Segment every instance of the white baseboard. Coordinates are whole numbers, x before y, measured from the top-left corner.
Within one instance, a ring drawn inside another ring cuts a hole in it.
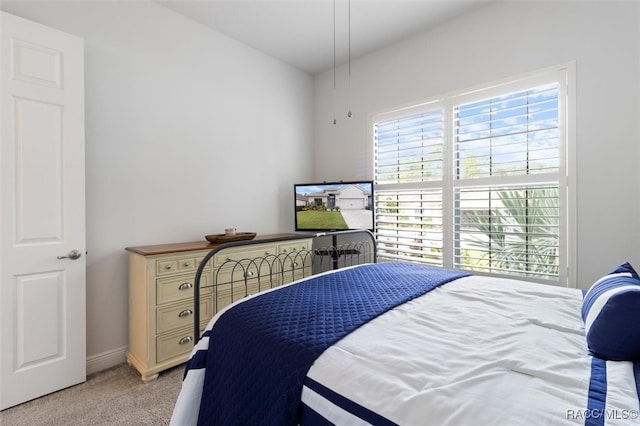
[[[88,357],[86,367],[88,375],[119,365],[126,362],[126,354],[129,346],[124,346],[119,348]]]

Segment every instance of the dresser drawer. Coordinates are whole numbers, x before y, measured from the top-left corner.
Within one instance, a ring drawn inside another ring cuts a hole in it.
[[[250,280],[257,280],[260,276],[260,282],[268,284],[269,276],[277,277],[280,266],[278,259],[274,258],[268,261],[262,262],[256,262],[249,260],[244,260],[237,262],[231,262],[214,271],[212,279],[213,283],[219,285],[233,282],[237,284],[244,283],[245,279]],[[270,273],[273,269],[273,274]]]
[[[156,323],[157,334],[160,334],[181,327],[192,325],[194,320],[193,313],[193,300],[176,304],[164,305],[157,308]],[[211,318],[213,314],[213,302],[211,298],[207,298],[200,301],[200,317],[201,321],[207,320]]]
[[[156,264],[156,275],[163,275],[176,273],[178,264],[176,259],[168,259],[166,260],[159,260]]]
[[[287,271],[294,269],[305,268],[310,268],[312,265],[312,260],[311,241],[304,240],[294,242],[281,244],[279,247],[279,258],[284,270]]]
[[[292,282],[312,275],[312,267],[305,267],[303,268],[297,268],[293,270],[289,270],[285,271],[282,275],[282,284],[287,284]]]
[[[194,290],[195,273],[156,279],[156,303],[159,305],[170,302],[186,299],[193,300]],[[201,275],[200,286],[202,295],[211,293],[211,288],[206,286],[211,285],[211,272],[206,272]]]
[[[280,262],[279,263],[284,271],[308,269],[312,267],[313,260],[310,253],[300,252],[291,252],[287,254],[283,254],[279,255]]]
[[[194,273],[199,266],[206,255],[208,253],[204,253],[195,257],[195,266]],[[209,261],[205,266],[203,270],[206,271],[211,269],[211,261]]]
[[[213,266],[218,267],[224,264],[225,262],[230,261],[251,260],[257,258],[262,258],[265,256],[273,255],[273,256],[277,255],[277,246],[275,245],[267,244],[262,246],[249,249],[244,247],[240,247],[231,249],[227,249],[215,254],[213,257]]]
[[[284,243],[279,245],[279,254],[285,254],[295,252],[302,252],[305,254],[309,254],[311,251],[311,241],[305,240],[300,240],[300,241],[289,243]]]
[[[156,356],[156,362],[159,363],[172,358],[184,355],[187,356],[193,348],[195,341],[192,327],[188,327],[183,329],[157,337],[156,343],[157,347]]]
[[[206,254],[196,254],[198,255],[193,254],[178,257],[164,258],[158,259],[156,263],[156,275],[159,276],[177,273],[195,272]],[[211,265],[207,265],[207,270]]]
[[[265,279],[260,282],[256,279],[247,280],[246,287],[244,282],[233,282],[233,289],[230,283],[219,285],[216,290],[217,297],[213,296],[217,303],[217,306],[214,306],[216,312],[236,301],[240,300],[248,296],[259,293],[274,287],[278,287],[281,283],[279,277],[274,276],[272,281]]]

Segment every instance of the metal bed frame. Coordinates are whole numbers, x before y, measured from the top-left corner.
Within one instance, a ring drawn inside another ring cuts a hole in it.
[[[349,230],[312,234],[308,235],[314,243],[310,248],[285,253],[269,254],[254,258],[228,259],[216,267],[213,277],[213,282],[209,285],[201,285],[201,279],[209,261],[218,253],[228,248],[275,242],[282,242],[292,239],[288,237],[280,237],[269,239],[235,241],[219,245],[210,251],[202,260],[196,272],[194,284],[194,336],[200,339],[200,313],[201,289],[213,288],[214,312],[218,313],[218,279],[221,272],[231,272],[231,282],[219,283],[230,286],[231,303],[249,295],[249,280],[253,280],[254,287],[257,283],[258,293],[276,287],[283,282],[287,283],[322,272],[365,263],[374,263],[378,260],[374,233],[368,230]],[[244,291],[234,298],[234,288],[244,283]],[[331,244],[323,245],[320,239],[330,238]],[[341,237],[352,237],[350,241],[340,242]],[[314,247],[317,240],[319,247]]]

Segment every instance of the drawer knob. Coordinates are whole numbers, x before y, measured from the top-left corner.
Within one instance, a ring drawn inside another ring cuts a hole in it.
[[[298,263],[296,262],[292,262],[291,266],[293,267],[291,268],[294,268],[298,266]]]
[[[193,311],[189,309],[186,309],[182,311],[177,315],[181,318],[187,317],[193,314]]]
[[[181,338],[178,343],[181,345],[187,344],[193,341],[193,337],[189,336],[184,336],[186,337]]]
[[[183,265],[184,267],[188,267],[190,266],[190,262],[184,262]]]
[[[193,286],[193,284],[189,282],[184,282],[186,283],[182,283],[178,288],[180,290],[187,290],[192,288]]]
[[[251,271],[249,271],[245,273],[245,277],[251,277],[255,274]]]
[[[172,269],[172,265],[169,265],[165,266],[165,269],[170,270]]]

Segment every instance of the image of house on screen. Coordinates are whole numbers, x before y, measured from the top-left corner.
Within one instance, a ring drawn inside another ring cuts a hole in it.
[[[325,185],[306,188],[314,190],[311,192],[305,192],[301,191],[302,187],[297,189],[296,200],[298,206],[316,209],[323,208],[329,210],[357,210],[370,209],[372,204],[371,191],[366,185],[350,184],[345,184],[341,185]]]

